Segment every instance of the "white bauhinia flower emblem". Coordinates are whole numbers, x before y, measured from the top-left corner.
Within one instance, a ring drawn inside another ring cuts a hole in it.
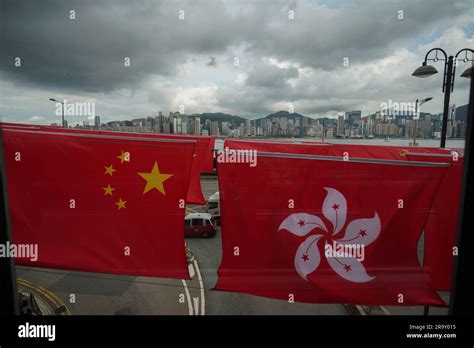
[[[289,215],[279,226],[279,231],[286,230],[298,236],[305,236],[314,230],[316,232],[308,236],[299,246],[296,252],[294,263],[298,274],[307,281],[307,276],[318,268],[321,260],[321,254],[318,244],[320,240],[324,240],[324,250],[334,242],[338,244],[357,244],[365,247],[373,242],[378,238],[381,228],[381,221],[376,211],[373,218],[364,218],[351,221],[347,226],[343,237],[338,239],[334,236],[342,230],[346,223],[347,211],[347,202],[342,193],[332,188],[325,188],[327,195],[323,203],[322,212],[325,218],[331,222],[333,229],[328,229],[320,217],[304,213],[297,213]],[[357,282],[367,282],[375,278],[368,275],[362,263],[352,254],[343,252],[344,256],[332,257],[327,257],[328,263],[337,274],[348,281]],[[324,252],[322,257],[326,257]]]

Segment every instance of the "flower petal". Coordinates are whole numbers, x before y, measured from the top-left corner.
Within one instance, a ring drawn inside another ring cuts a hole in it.
[[[316,228],[323,229],[321,230],[327,231],[327,230],[322,219],[316,216],[310,214],[302,213],[296,213],[288,216],[280,225],[278,229],[279,231],[284,229],[296,235],[300,236],[304,236]]]
[[[343,253],[344,256],[329,256],[327,252],[328,247],[333,250],[331,243],[326,242],[325,249],[326,253],[325,253],[327,261],[331,267],[338,275],[347,280],[353,282],[362,283],[370,281],[376,278],[368,275],[363,264],[349,253]],[[336,254],[338,250],[336,246]],[[344,244],[340,244],[341,246]]]
[[[321,258],[319,250],[317,244],[318,240],[323,236],[321,235],[311,235],[302,243],[301,243],[296,252],[294,262],[296,271],[301,277],[307,281],[307,275],[311,273],[316,270],[320,263]]]
[[[328,193],[323,203],[322,211],[324,216],[332,223],[333,227],[333,231],[332,235],[337,234],[343,227],[345,223],[347,214],[347,203],[345,197],[338,191],[332,188],[324,187]]]
[[[376,212],[373,218],[367,218],[357,219],[350,222],[347,227],[345,233],[344,237],[336,241],[338,243],[361,244],[366,246],[372,243],[379,236],[381,228],[381,222],[379,217]]]

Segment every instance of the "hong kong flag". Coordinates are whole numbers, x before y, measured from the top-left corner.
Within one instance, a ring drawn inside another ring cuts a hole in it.
[[[425,237],[423,266],[429,277],[433,287],[439,291],[449,291],[451,288],[452,280],[453,262],[457,252],[456,238],[457,234],[459,206],[460,204],[461,188],[463,165],[463,158],[460,151],[454,151],[451,153],[434,153],[430,154],[415,152],[406,154],[409,160],[418,161],[449,163],[450,165],[442,179],[431,208],[424,229],[424,239]]]
[[[437,189],[435,197],[429,211],[425,224],[422,229],[425,233],[424,238],[424,250],[423,265],[433,287],[439,291],[449,291],[451,287],[452,274],[454,255],[456,255],[456,234],[461,186],[463,155],[461,149],[452,150],[435,148],[345,144],[334,144],[309,142],[305,143],[294,143],[278,141],[226,140],[226,146],[230,147],[237,146],[242,149],[250,149],[262,152],[268,151],[272,152],[306,154],[326,156],[331,155],[349,160],[361,158],[371,158],[387,160],[450,163]]]
[[[189,278],[184,242],[184,217],[186,196],[195,141],[125,137],[75,133],[71,134],[9,129],[2,130],[5,153],[7,184],[13,241],[18,244],[36,244],[38,248],[38,259],[18,258],[17,263],[23,265],[83,271],[174,278]]]
[[[216,290],[233,291],[292,301],[320,303],[344,303],[378,305],[417,305],[446,306],[443,301],[432,288],[417,259],[417,243],[436,189],[447,167],[444,163],[437,164],[401,161],[383,161],[376,159],[361,161],[345,161],[338,157],[291,154],[293,145],[288,144],[288,153],[260,153],[256,167],[243,163],[218,163],[222,230],[223,254]],[[240,150],[237,142],[225,143],[232,150]]]

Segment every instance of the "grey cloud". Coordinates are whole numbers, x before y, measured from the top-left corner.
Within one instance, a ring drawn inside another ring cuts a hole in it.
[[[225,28],[232,19],[228,18],[222,2],[210,1],[188,1],[176,2],[107,0],[95,1],[15,1],[7,0],[3,3],[5,35],[2,44],[1,69],[8,79],[34,83],[38,85],[60,87],[89,91],[106,91],[118,88],[134,88],[150,74],[161,75],[170,79],[176,72],[176,65],[185,61],[189,53],[205,54],[224,51],[228,43],[233,40],[233,34],[215,28]],[[14,57],[21,57],[21,68],[14,67]],[[180,21],[178,14],[183,8],[185,19]],[[72,20],[69,16],[71,10],[75,11],[76,19]],[[130,68],[124,65],[126,57],[130,58]]]
[[[274,88],[280,88],[288,85],[288,80],[292,78],[297,78],[299,74],[298,69],[294,67],[284,68],[280,68],[274,65],[266,64],[260,62],[253,66],[248,73],[248,77],[246,83],[248,85],[257,87]]]
[[[366,100],[391,95],[415,93],[428,85],[396,76],[389,83],[373,69],[368,68],[366,73],[374,78],[357,86],[357,96],[349,95],[347,83],[338,78],[344,57],[348,57],[351,65],[373,62],[396,51],[419,43],[420,37],[428,37],[432,32],[455,24],[460,16],[468,16],[473,13],[471,0],[455,1],[437,0],[388,2],[376,0],[336,2],[336,8],[317,5],[312,1],[260,0],[241,2],[215,0],[146,1],[106,0],[35,1],[19,0],[2,0],[2,24],[5,31],[1,44],[0,65],[3,80],[12,82],[26,90],[56,89],[106,96],[114,90],[129,89],[148,94],[149,102],[165,105],[172,96],[167,86],[188,87],[187,81],[176,80],[177,66],[188,61],[197,61],[194,57],[209,57],[209,81],[219,86],[216,96],[219,108],[250,114],[267,114],[276,104],[294,101],[296,107],[309,113],[324,113],[356,107]],[[249,76],[244,85],[231,87],[220,83],[219,78],[211,75],[213,71],[219,72],[225,61],[222,57],[233,57],[240,44],[247,48],[237,56],[242,63],[241,70]],[[294,67],[284,69],[262,62],[262,58],[271,58],[314,69],[317,73],[311,78],[302,77]],[[160,87],[150,88],[147,81],[158,76],[162,81]],[[13,65],[15,57],[21,57],[22,65],[19,69]],[[69,20],[69,10],[76,11],[76,20]],[[130,57],[131,67],[124,67],[124,57]],[[295,18],[290,20],[287,13],[290,9],[295,11]],[[398,10],[403,10],[404,20],[397,19]],[[178,19],[180,9],[184,11],[184,20]],[[465,82],[458,81],[460,87],[466,87]],[[288,82],[296,79],[295,86]]]
[[[207,64],[206,62],[206,66],[211,67],[217,67],[217,62],[216,57],[210,57],[210,60]]]

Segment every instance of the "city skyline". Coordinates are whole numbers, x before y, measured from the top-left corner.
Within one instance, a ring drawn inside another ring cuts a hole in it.
[[[281,111],[253,120],[243,118],[238,116],[219,113],[210,113],[187,115],[171,111],[167,117],[160,111],[158,116],[149,116],[122,121],[118,120],[102,123],[99,115],[94,117],[94,122],[84,121],[82,125],[76,125],[76,127],[91,129],[99,129],[112,131],[165,133],[241,137],[253,136],[262,137],[305,137],[338,138],[354,138],[390,136],[405,138],[411,138],[415,135],[422,138],[440,138],[442,113],[433,114],[421,112],[416,116],[414,110],[392,111],[384,112],[378,111],[368,115],[363,115],[361,110],[354,110],[341,115],[336,118],[321,118],[315,119],[296,113]],[[466,119],[467,105],[456,107],[452,104],[449,112],[447,133],[449,138],[464,138],[466,130]],[[71,126],[66,123],[66,127]]]

